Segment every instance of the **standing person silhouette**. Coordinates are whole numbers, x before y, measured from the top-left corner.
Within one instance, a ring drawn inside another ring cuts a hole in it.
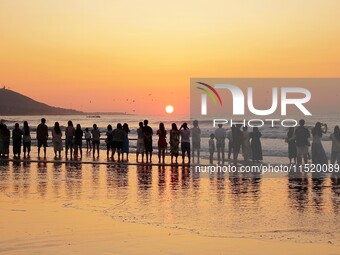
[[[13,148],[13,152],[15,158],[17,155],[20,159],[21,152],[21,148],[22,142],[23,131],[19,128],[19,124],[17,123],[15,123],[15,127],[12,131]]]
[[[97,149],[97,157],[99,157],[99,151],[100,137],[100,135],[101,137],[100,132],[96,124],[93,124],[93,129],[91,131],[92,137],[93,153],[93,157],[95,157],[95,153]]]
[[[217,152],[217,157],[218,163],[216,164],[220,164],[222,159],[222,164],[224,164],[225,158],[225,144],[226,134],[226,130],[224,129],[222,124],[218,124],[218,128],[215,131],[216,146]]]
[[[295,133],[296,142],[297,152],[297,164],[300,165],[302,164],[302,158],[304,159],[304,163],[307,164],[308,162],[308,148],[310,145],[309,139],[310,137],[310,133],[308,129],[304,126],[305,124],[305,120],[301,119],[299,122],[299,124],[300,126],[296,128]]]
[[[129,139],[128,134],[129,136],[130,131],[129,127],[127,123],[124,123],[122,127],[126,134],[123,141],[122,157],[122,161],[124,161],[124,152],[126,155],[126,161],[129,161]]]
[[[322,145],[321,140],[323,134],[326,134],[328,127],[327,129],[327,124],[323,124],[319,122],[317,122],[312,130],[312,139],[313,137],[312,144],[312,163],[315,164],[319,164],[321,165],[329,163],[324,149]]]
[[[336,164],[334,163],[340,164],[340,130],[339,126],[335,126],[334,128],[334,132],[332,133],[330,137],[332,142],[331,153],[331,164]]]
[[[173,159],[175,156],[175,161],[176,165],[178,162],[179,148],[180,136],[178,128],[176,124],[177,123],[172,123],[172,128],[170,131],[170,148],[171,160],[171,164],[173,164]]]
[[[252,151],[250,141],[250,135],[248,131],[248,127],[246,126],[243,127],[242,136],[242,152],[244,160],[244,161],[248,161],[251,157]]]
[[[74,155],[76,159],[78,156],[78,150],[80,153],[80,158],[82,158],[82,142],[84,133],[81,128],[81,125],[79,124],[77,124],[75,132],[74,145]]]
[[[153,149],[152,140],[153,131],[151,127],[149,126],[148,125],[148,120],[144,120],[143,135],[144,133],[144,143],[146,156],[146,160],[147,164],[149,161],[151,164],[152,160],[152,153]]]
[[[106,142],[107,152],[107,157],[109,160],[110,150],[111,152],[111,158],[113,158],[113,152],[112,154],[113,145],[112,147],[113,137],[113,130],[112,125],[109,124],[107,127],[106,137],[107,135],[107,137],[105,141]]]
[[[297,151],[295,133],[294,127],[290,127],[287,133],[286,141],[288,144],[288,155],[290,163],[291,165],[293,159],[293,164],[296,164],[297,162]]]
[[[136,158],[137,164],[139,161],[139,154],[141,154],[142,160],[142,164],[144,161],[144,143],[143,126],[143,122],[139,122],[139,128],[137,130],[137,145],[136,154]]]
[[[231,154],[233,153],[233,130],[235,127],[235,125],[232,125],[231,130],[230,129],[227,133],[228,145],[228,160],[232,159],[231,158]]]
[[[185,162],[185,152],[187,155],[188,159],[188,163],[189,165],[191,161],[190,160],[190,130],[187,125],[187,123],[183,123],[180,128],[179,130],[181,138],[182,159],[182,164],[186,163]]]
[[[4,129],[4,124],[0,122],[0,157],[2,157],[4,153],[4,133],[3,135]]]
[[[23,134],[23,146],[24,158],[26,158],[26,151],[27,153],[27,157],[30,157],[31,145],[31,141],[30,128],[27,121],[24,121]]]
[[[92,149],[91,140],[91,133],[87,127],[85,130],[85,138],[86,142],[87,152]]]
[[[38,157],[40,157],[40,150],[43,145],[44,148],[44,158],[46,158],[46,149],[48,145],[47,146],[48,134],[48,128],[46,124],[46,119],[42,117],[41,122],[38,126],[36,131],[36,135],[38,142]]]
[[[264,160],[263,159],[262,151],[262,147],[261,140],[260,139],[262,135],[258,128],[259,127],[253,127],[253,130],[250,135],[251,139],[252,158],[252,160],[256,162]]]
[[[167,147],[167,143],[166,139],[167,131],[165,130],[164,123],[160,123],[159,126],[159,130],[157,130],[157,134],[159,138],[158,141],[158,155],[159,163],[161,163],[161,158],[163,165],[165,162],[165,152]]]
[[[5,125],[4,123],[2,132],[3,144],[3,156],[9,156],[10,137],[10,130],[8,129],[6,123]]]
[[[210,135],[209,144],[209,162],[212,166],[213,162],[213,158],[215,150],[215,135],[213,134]]]
[[[73,151],[74,143],[75,129],[71,120],[69,120],[68,123],[68,125],[65,130],[65,137],[66,158],[68,158],[68,152],[70,149],[70,154],[71,160],[73,157]]]
[[[60,159],[61,157],[61,151],[63,150],[62,139],[62,134],[59,123],[57,122],[56,121],[52,130],[52,140],[54,149],[55,157],[56,159],[57,157],[57,152],[59,156]]]
[[[243,125],[237,124],[233,127],[232,132],[232,144],[233,158],[233,162],[236,164],[238,160],[238,156],[240,152],[240,149],[243,141],[242,140],[242,135],[241,126]]]
[[[200,151],[201,135],[201,131],[199,127],[198,122],[199,121],[195,120],[193,122],[193,128],[191,129],[192,139],[192,155],[193,163],[195,163],[195,150],[197,153],[197,162],[199,165],[200,159]]]
[[[123,144],[124,140],[127,135],[125,131],[123,130],[122,125],[123,124],[119,123],[117,124],[117,128],[113,130],[112,135],[113,136],[112,141],[113,152],[112,155],[112,160],[115,161],[114,156],[115,156],[115,152],[117,151],[118,157],[118,162],[123,161],[123,158],[121,158],[122,148],[123,150]]]

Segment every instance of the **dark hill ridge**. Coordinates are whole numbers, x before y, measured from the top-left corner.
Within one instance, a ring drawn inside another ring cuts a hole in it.
[[[38,102],[28,97],[8,89],[2,88],[0,91],[0,116],[19,115],[75,115],[84,114],[83,112],[74,110],[55,107],[50,106],[46,104]]]

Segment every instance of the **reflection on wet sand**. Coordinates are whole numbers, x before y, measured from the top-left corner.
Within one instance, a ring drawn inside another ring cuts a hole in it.
[[[261,174],[237,173],[232,174],[220,173],[212,173],[206,179],[199,173],[190,171],[190,167],[186,166],[114,165],[83,164],[79,162],[66,163],[56,162],[52,163],[2,162],[0,166],[0,192],[11,196],[40,201],[55,201],[62,205],[66,204],[79,208],[104,212],[104,214],[119,220],[169,226],[174,226],[211,235],[223,236],[225,232],[234,232],[236,236],[252,236],[254,228],[262,233],[255,236],[277,236],[281,238],[294,234],[280,232],[281,229],[297,229],[299,236],[308,235],[302,231],[308,229],[319,229],[320,234],[326,229],[332,235],[337,237],[336,231],[340,223],[340,179],[336,176],[316,179],[301,175],[288,175],[288,178],[262,178]],[[319,239],[325,238],[318,235]],[[321,223],[315,223],[316,219]]]
[[[47,164],[43,162],[39,162],[41,163],[38,163],[38,167],[37,168],[38,172],[37,185],[37,191],[43,199],[45,197],[47,190],[48,181],[47,176]]]
[[[68,163],[65,165],[66,171],[66,177],[65,179],[67,197],[72,198],[80,199],[82,195],[82,164],[80,163]]]
[[[308,206],[307,201],[308,203],[308,178],[307,178],[301,174],[290,174],[288,178],[288,195],[290,203],[290,206],[300,212],[303,212],[306,206]]]
[[[332,201],[333,209],[334,213],[340,213],[340,177],[338,176],[334,176],[331,178],[332,192]]]

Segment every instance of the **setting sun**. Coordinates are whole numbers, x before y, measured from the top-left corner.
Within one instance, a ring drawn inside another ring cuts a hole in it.
[[[166,113],[171,114],[173,113],[174,109],[175,108],[171,105],[167,105],[165,109]]]

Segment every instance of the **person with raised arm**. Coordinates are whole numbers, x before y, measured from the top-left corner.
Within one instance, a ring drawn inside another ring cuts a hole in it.
[[[312,163],[314,164],[318,164],[322,165],[328,163],[328,161],[325,151],[321,142],[321,137],[322,139],[323,134],[326,134],[328,127],[327,129],[327,124],[324,124],[320,122],[317,122],[312,130]]]
[[[188,160],[188,164],[190,164],[190,130],[187,125],[187,123],[183,123],[180,128],[179,131],[181,137],[181,141],[182,159],[182,164],[186,163],[185,162],[185,154],[187,154]]]

